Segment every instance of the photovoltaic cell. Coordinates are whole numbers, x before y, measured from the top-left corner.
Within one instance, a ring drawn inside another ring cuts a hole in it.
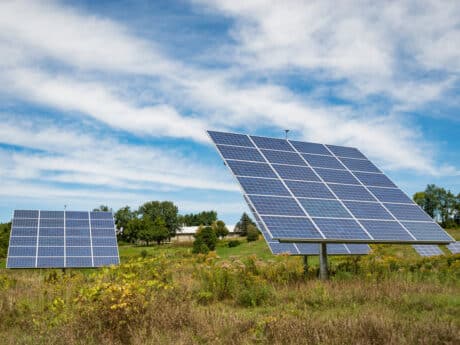
[[[214,142],[218,144],[222,144],[239,146],[254,147],[254,146],[248,137],[249,136],[239,134],[219,132],[212,131],[208,131],[209,134]]]
[[[325,182],[339,183],[344,184],[352,184],[359,185],[360,183],[354,178],[352,174],[347,171],[343,170],[336,170],[321,168],[314,168],[315,170],[321,177]]]
[[[249,195],[249,198],[254,206],[258,211],[259,215],[276,215],[299,216],[305,216],[305,215],[294,199],[291,197],[277,197],[259,196]]]
[[[243,147],[229,146],[217,145],[218,148],[222,155],[226,159],[230,159],[248,161],[255,161],[264,162],[264,159],[257,149],[253,148]]]
[[[342,158],[339,158],[345,166],[349,169],[353,171],[357,171],[370,172],[380,173],[380,170],[373,164],[370,161],[361,159],[346,158],[340,157]]]
[[[281,165],[273,164],[272,166],[281,177],[283,179],[297,180],[306,181],[321,181],[310,168],[306,167]]]
[[[310,166],[315,167],[325,168],[340,169],[344,169],[343,165],[335,158],[331,156],[316,155],[310,154],[302,154],[303,158],[308,162]]]
[[[288,187],[293,194],[297,197],[313,198],[317,198],[334,199],[335,197],[323,183],[313,182],[294,181],[286,180],[285,182]]]
[[[345,200],[368,201],[377,201],[364,187],[356,185],[329,184],[328,185],[340,200]]]
[[[255,136],[251,136],[252,139],[257,146],[262,149],[280,150],[287,151],[294,151],[293,149],[286,140],[264,137]]]
[[[430,217],[416,205],[412,205],[385,203],[385,207],[399,220],[427,221],[429,222],[433,220]]]
[[[459,254],[460,252],[460,242],[457,241],[457,242],[452,243],[447,246],[448,249],[454,254]]]
[[[396,187],[385,175],[381,174],[374,173],[358,172],[354,172],[354,175],[366,186],[388,187]]]
[[[40,211],[30,210],[18,210],[13,213],[19,217],[13,218],[11,235],[8,252],[7,268],[36,268],[81,267],[96,267],[119,263],[118,253],[113,216],[111,212]],[[94,225],[96,229],[90,229],[90,224]]]
[[[366,159],[366,158],[360,151],[355,148],[349,147],[340,146],[332,145],[326,145],[329,149],[329,150],[333,152],[336,156],[341,157],[357,158]]]
[[[297,153],[293,152],[289,152],[269,150],[261,150],[263,154],[270,163],[284,164],[289,165],[296,165],[303,166],[307,165],[305,163]]]
[[[227,164],[235,175],[240,176],[275,178],[277,177],[276,175],[268,164],[264,163],[247,162],[227,160]]]
[[[442,255],[444,254],[442,250],[436,245],[413,245],[413,247],[417,252],[418,254],[422,256],[427,257]]]
[[[257,178],[241,177],[237,178],[244,190],[248,194],[272,195],[285,196],[290,196],[289,191],[284,187],[283,183],[276,179]]]
[[[266,234],[270,234],[269,242],[286,241],[306,242],[313,243],[317,238],[326,242],[419,243],[445,244],[454,240],[443,230],[370,161],[356,148],[333,145],[328,145],[256,136],[250,136],[228,133],[210,132],[210,136],[219,149],[228,152],[223,154],[224,161],[238,179],[243,189],[245,197],[252,211],[268,219]],[[98,234],[98,228],[105,225],[97,225],[92,231],[92,237],[105,237],[103,229]],[[262,152],[260,156],[254,152]],[[247,199],[248,194],[252,200]],[[231,159],[235,157],[241,160]]]
[[[356,218],[361,219],[372,219],[389,220],[393,219],[392,217],[380,204],[371,202],[347,201],[343,201],[345,205]]]
[[[304,142],[296,141],[292,141],[291,139],[290,143],[294,146],[296,150],[302,153],[308,153],[326,155],[331,155],[324,145],[315,143]]]
[[[349,212],[342,206],[340,202],[336,200],[316,199],[298,199],[308,214],[312,217],[320,217],[343,218],[352,218]]]
[[[402,203],[413,204],[413,201],[404,194],[401,190],[394,188],[385,188],[373,187],[369,187],[369,190],[374,194],[376,198],[382,202],[387,202]]]
[[[343,240],[351,239],[366,240],[370,240],[370,238],[362,229],[357,222],[351,219],[333,219],[317,218],[313,218],[313,220],[318,226],[324,235],[329,239]]]

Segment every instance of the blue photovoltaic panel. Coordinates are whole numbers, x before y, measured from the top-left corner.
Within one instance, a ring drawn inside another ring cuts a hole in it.
[[[288,152],[269,150],[261,150],[261,151],[268,161],[268,162],[273,163],[289,165],[296,165],[303,166],[307,165],[305,163],[297,153],[293,152]]]
[[[303,153],[308,153],[326,155],[331,155],[331,153],[327,150],[325,146],[321,144],[304,142],[296,141],[290,141],[290,142],[295,148],[298,152]]]
[[[332,145],[326,145],[333,154],[339,157],[357,158],[366,159],[366,158],[360,151],[355,148],[349,147],[340,146]]]
[[[356,185],[329,184],[328,185],[336,195],[339,199],[344,200],[367,201],[377,201],[372,195],[365,187]]]
[[[209,134],[215,143],[220,144],[239,146],[254,147],[254,146],[248,136],[239,134],[219,132],[212,131],[208,131]]]
[[[310,166],[315,167],[325,168],[340,169],[344,169],[343,165],[335,158],[331,156],[316,155],[310,154],[302,154],[302,155],[307,162],[308,162]]]
[[[350,214],[341,204],[338,200],[314,199],[298,199],[307,213],[312,217],[318,217],[341,218],[353,218]]]
[[[307,167],[293,166],[288,166],[284,165],[272,164],[273,167],[282,179],[296,180],[307,181],[320,181],[320,180],[313,171],[313,170]]]
[[[369,240],[370,238],[362,229],[357,222],[351,219],[333,219],[317,218],[313,218],[313,221],[317,224],[319,228],[326,237],[330,239],[334,239],[338,240],[342,239],[346,240],[348,239]]]
[[[239,161],[227,160],[227,164],[235,175],[240,176],[260,177],[273,178],[277,177],[269,165],[265,163],[245,162]]]
[[[379,201],[384,202],[405,203],[409,204],[413,204],[413,201],[404,193],[400,190],[395,188],[385,188],[373,187],[369,187],[369,189],[375,196]]]
[[[292,197],[277,197],[259,196],[249,195],[249,198],[254,206],[258,211],[259,215],[275,215],[298,216],[304,216],[303,212],[296,202]]]
[[[431,221],[431,219],[418,205],[412,204],[414,205],[399,204],[385,203],[386,208],[399,220],[403,221],[407,221],[411,220],[416,221]]]
[[[356,218],[361,219],[372,219],[389,220],[393,219],[391,215],[378,203],[370,202],[348,201],[344,201],[345,205]]]
[[[396,221],[367,220],[361,220],[360,222],[366,229],[374,239],[381,240],[389,241],[394,240],[409,241],[413,240],[409,233]]]
[[[342,162],[348,169],[352,171],[356,171],[371,172],[380,173],[380,170],[368,160],[359,159],[347,158],[339,158]]]
[[[283,196],[290,196],[290,194],[283,184],[283,183],[276,179],[259,178],[241,177],[237,178],[241,185],[244,191],[248,194],[272,195]]]
[[[248,161],[253,161],[266,162],[262,156],[257,149],[245,147],[227,146],[218,145],[218,148],[222,155],[226,159],[230,159]]]
[[[452,238],[444,231],[439,231],[443,229],[435,222],[402,222],[403,226],[407,229],[414,235],[417,240],[422,241],[433,241],[435,242],[439,240],[443,240],[447,242],[451,242]]]
[[[452,243],[447,246],[448,249],[454,254],[459,254],[460,252],[460,242],[457,241],[457,242]]]
[[[269,218],[266,225],[272,241],[306,243],[322,242],[369,243],[403,243],[446,244],[454,240],[408,197],[384,174],[356,148],[287,140],[283,139],[241,135],[229,133],[209,132],[218,149],[237,155],[222,154],[225,162],[241,184],[245,197],[250,196],[250,200],[246,199],[254,214],[262,215]]]
[[[315,170],[321,177],[325,182],[339,183],[344,184],[352,184],[359,185],[360,183],[354,178],[352,174],[347,171],[343,170],[337,170],[321,168],[315,168]]]
[[[360,181],[363,185],[367,186],[388,187],[396,187],[385,175],[381,174],[372,173],[360,172],[354,172],[354,174]]]
[[[323,183],[313,182],[296,181],[286,180],[285,182],[288,187],[293,194],[297,197],[312,198],[316,198],[333,199],[334,197],[332,193],[329,190]]]
[[[282,217],[270,216],[261,216],[262,219],[267,227],[269,228],[273,238],[311,238],[318,239],[322,238],[319,232],[315,228],[311,221],[307,218]]]
[[[418,254],[422,256],[427,257],[442,255],[444,254],[442,250],[436,245],[413,245],[413,247],[417,252]]]
[[[31,210],[20,210],[14,212],[11,235],[8,252],[7,268],[37,268],[82,267],[97,267],[112,264],[118,264],[119,260],[113,216],[111,212],[39,211]],[[96,226],[93,230],[90,225]]]
[[[273,138],[255,136],[251,136],[252,139],[257,146],[261,149],[281,150],[286,151],[294,151],[290,144],[285,140]]]

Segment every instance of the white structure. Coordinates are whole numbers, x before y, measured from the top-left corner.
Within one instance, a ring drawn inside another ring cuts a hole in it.
[[[194,235],[197,231],[199,227],[200,226],[185,226],[180,228],[180,230],[176,232],[176,236],[172,238],[171,237],[171,242],[190,242],[194,241]],[[229,234],[225,237],[228,238],[234,238],[240,236],[238,235],[240,234],[235,232],[235,225],[226,225],[227,229],[229,230]]]

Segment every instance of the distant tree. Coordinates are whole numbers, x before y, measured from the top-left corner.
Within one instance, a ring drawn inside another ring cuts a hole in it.
[[[249,216],[245,213],[243,213],[240,220],[235,226],[235,232],[239,232],[242,236],[246,236],[248,232],[248,226],[250,225],[254,225],[252,226],[256,227],[256,225]]]
[[[153,234],[152,239],[158,243],[156,244],[160,244],[164,241],[169,237],[169,232],[166,226],[166,224],[162,217],[157,217],[153,223]]]
[[[127,223],[126,227],[123,231],[123,236],[126,241],[131,243],[135,243],[139,238],[139,236],[140,232],[144,229],[145,225],[145,221],[143,219],[137,218],[133,218]]]
[[[217,220],[217,212],[215,211],[202,211],[202,212],[194,214],[192,213],[180,216],[180,223],[185,225],[186,226],[210,225]]]
[[[217,220],[219,221],[215,221],[212,223],[212,227],[218,237],[219,238],[223,238],[227,236],[229,232],[228,228],[227,228],[225,223],[221,220]]]
[[[249,242],[258,240],[259,236],[259,231],[254,225],[250,224],[249,224],[247,228],[247,241]]]
[[[197,254],[206,254],[210,251],[207,245],[206,245],[201,237],[196,237],[194,242],[193,243],[192,253]]]
[[[193,253],[201,253],[204,251],[201,251],[205,246],[211,251],[215,250],[218,238],[214,230],[211,226],[200,226],[195,235],[195,239],[193,247]]]
[[[121,208],[114,214],[115,222],[116,226],[119,231],[119,233],[118,237],[123,240],[126,240],[124,233],[126,229],[129,222],[133,219],[137,217],[137,215],[135,211],[131,211],[130,206],[126,206]]]
[[[3,223],[1,224],[0,225],[0,258],[5,258],[7,255],[8,248],[10,235],[11,227],[11,223]]]
[[[165,221],[168,232],[168,238],[175,236],[176,232],[180,228],[180,224],[178,214],[178,208],[173,202],[169,201],[151,201],[146,203],[139,207],[138,214],[143,218],[150,218],[154,222],[157,217],[161,217]]]
[[[101,205],[97,208],[95,208],[94,207],[93,212],[111,212],[112,210],[112,209],[105,205]]]

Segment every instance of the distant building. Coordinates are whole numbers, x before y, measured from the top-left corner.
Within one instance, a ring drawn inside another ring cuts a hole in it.
[[[194,241],[194,235],[197,231],[199,227],[200,226],[184,226],[179,229],[181,230],[176,231],[176,236],[172,238],[171,237],[171,242],[190,242]],[[226,225],[228,230],[229,230],[229,234],[225,237],[228,238],[233,238],[238,237],[241,235],[237,232],[235,232],[235,225]]]

